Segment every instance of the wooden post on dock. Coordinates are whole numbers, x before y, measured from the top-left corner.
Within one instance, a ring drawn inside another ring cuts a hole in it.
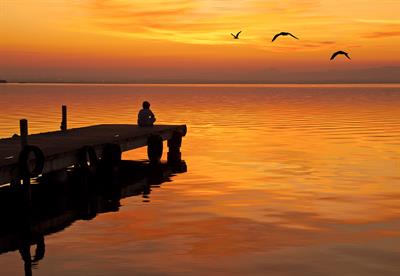
[[[25,119],[21,119],[20,122],[20,130],[21,148],[21,152],[28,144],[28,121]],[[22,177],[22,181],[25,198],[24,199],[29,209],[31,206],[31,194],[30,179],[30,175]]]
[[[67,107],[66,105],[62,105],[62,119],[60,128],[62,131],[66,131],[67,129]]]
[[[27,146],[28,142],[28,121],[25,119],[21,119],[20,122],[20,143],[21,151]],[[13,174],[13,179],[11,179],[10,184],[13,187],[17,187],[21,184],[20,179],[21,181],[18,170],[15,170]],[[30,184],[30,180],[24,179],[23,180],[24,185],[26,183]],[[29,198],[30,196],[30,191],[29,193]]]
[[[25,119],[21,119],[20,122],[20,134],[21,144],[21,148],[24,148],[28,143],[28,139],[27,141],[28,135],[28,121]]]
[[[171,139],[169,139],[167,144],[169,149],[169,151],[167,157],[167,162],[172,165],[175,165],[181,162],[181,154],[180,149],[182,142],[182,133],[178,132],[179,131],[174,131]]]
[[[147,142],[147,150],[148,156],[150,163],[154,164],[158,164],[160,161],[162,156],[163,150],[163,140],[161,136],[159,135],[153,134],[148,137]]]

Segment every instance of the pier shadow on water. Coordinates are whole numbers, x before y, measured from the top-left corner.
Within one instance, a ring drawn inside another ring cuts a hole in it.
[[[144,202],[148,202],[153,188],[159,187],[163,183],[171,181],[171,177],[178,173],[183,173],[187,171],[186,162],[182,162],[173,166],[165,164],[152,165],[147,162],[133,161],[121,161],[120,165],[112,171],[101,170],[95,174],[87,169],[65,170],[38,178],[35,183],[31,185],[31,190],[28,198],[26,189],[22,186],[12,188],[8,186],[0,188],[0,219],[2,227],[0,229],[0,255],[12,251],[19,251],[26,275],[32,275],[32,269],[46,256],[46,236],[64,230],[78,220],[92,220],[100,213],[119,212],[121,199],[133,196],[142,196]]]

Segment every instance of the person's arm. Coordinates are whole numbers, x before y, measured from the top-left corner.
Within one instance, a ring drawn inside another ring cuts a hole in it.
[[[150,110],[149,109],[150,115],[151,120],[152,118],[152,122],[155,122],[156,120],[154,113]]]

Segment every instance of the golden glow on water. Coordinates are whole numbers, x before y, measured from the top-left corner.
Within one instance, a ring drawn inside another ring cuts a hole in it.
[[[30,120],[30,133],[58,129],[61,103],[69,105],[69,127],[106,123],[134,123],[141,102],[145,99],[150,101],[159,123],[187,123],[188,135],[184,138],[182,152],[188,166],[188,172],[176,176],[151,193],[149,203],[144,203],[140,197],[128,198],[122,201],[123,206],[119,212],[104,214],[89,222],[78,222],[65,231],[48,237],[49,256],[40,265],[39,271],[49,275],[52,267],[62,264],[81,273],[109,272],[118,267],[117,272],[135,272],[188,273],[198,270],[211,272],[218,268],[224,273],[259,274],[276,269],[283,275],[289,275],[294,271],[301,275],[320,274],[329,267],[339,275],[359,272],[363,275],[374,275],[374,271],[367,267],[371,263],[384,274],[399,271],[398,263],[375,257],[378,252],[392,259],[399,254],[400,236],[400,108],[400,87],[395,85],[385,86],[303,86],[218,86],[62,85],[8,85],[1,88],[0,103],[3,107],[0,118],[0,136],[8,136],[17,131],[18,119],[24,117]],[[145,159],[145,148],[125,153],[124,159]],[[18,257],[10,254],[0,257],[0,262]],[[351,261],[355,256],[361,260],[358,264]]]

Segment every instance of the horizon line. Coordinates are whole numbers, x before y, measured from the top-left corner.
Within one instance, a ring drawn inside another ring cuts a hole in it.
[[[159,83],[155,82],[143,83],[117,82],[73,82],[75,81],[67,82],[34,82],[26,81],[20,82],[14,82],[0,83],[0,85],[22,85],[26,84],[49,85],[107,85],[121,85],[144,86],[191,86],[195,85],[200,86],[258,86],[278,85],[280,86],[291,85],[298,85],[302,86],[313,85],[344,85],[372,85],[376,86],[383,85],[391,85],[396,86],[400,85],[400,82],[314,82],[316,83],[308,82],[293,82],[281,83],[277,82],[261,83],[224,83],[220,83],[212,82],[208,83],[204,82],[194,83],[189,82],[185,83],[179,83],[171,82]]]

